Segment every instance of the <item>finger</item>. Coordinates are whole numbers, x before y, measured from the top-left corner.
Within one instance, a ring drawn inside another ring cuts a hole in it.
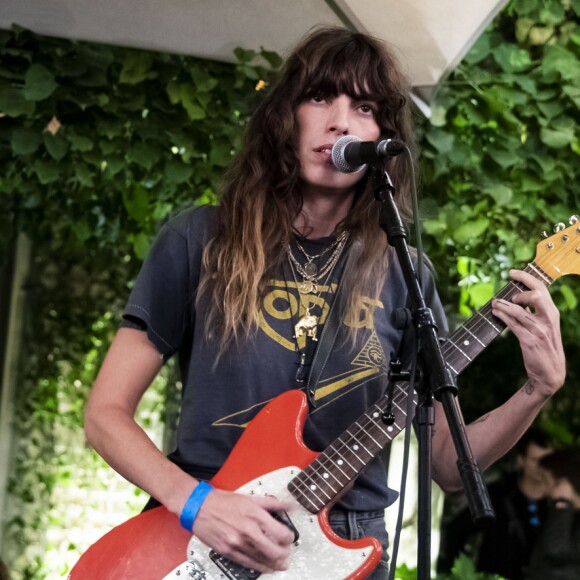
[[[251,498],[244,495],[222,491],[217,489],[210,494],[200,510],[194,528],[194,532],[200,540],[220,554],[232,559],[246,567],[250,567],[263,572],[286,569],[290,551],[288,542],[282,545],[264,533],[264,529],[268,530],[269,520],[274,524],[279,525],[264,508]],[[281,504],[276,499],[276,503],[266,502],[277,507]]]
[[[227,554],[223,554],[223,555],[241,565],[249,570],[255,570],[264,573],[273,573],[278,571],[277,569],[270,566],[260,560],[252,556],[247,554],[243,551],[238,549],[233,549]]]
[[[289,527],[275,519],[270,512],[264,512],[264,515],[260,517],[258,521],[262,531],[266,536],[279,545],[283,547],[291,545],[295,539],[295,534]]]
[[[264,510],[257,516],[265,534],[269,536],[275,541],[281,545],[285,546],[293,543],[295,535],[286,525],[273,518],[272,513],[287,511],[291,508],[290,504],[282,502],[271,496],[261,498],[253,496],[252,499],[261,506]]]
[[[246,518],[241,521],[236,522],[236,527],[231,527],[227,530],[222,526],[220,535],[217,542],[213,546],[217,552],[245,566],[264,572],[287,570],[289,554],[288,546],[282,547],[273,541],[264,533],[259,524],[250,518]]]
[[[497,299],[492,302],[492,314],[500,320],[521,340],[526,335],[532,334],[536,335],[538,328],[535,317],[529,311],[502,299]]]
[[[549,314],[552,313],[557,314],[557,309],[548,291],[547,285],[543,281],[528,273],[518,270],[510,270],[510,276],[511,278],[525,285],[529,290],[523,290],[516,286],[521,291],[512,297],[512,301],[516,304],[523,306],[527,306],[539,311],[543,314],[545,313]]]
[[[533,275],[527,272],[521,270],[513,269],[508,273],[511,279],[522,283],[528,288],[532,290],[536,289],[538,290],[542,289],[546,289],[546,284]]]
[[[243,541],[238,548],[255,562],[262,566],[276,570],[284,570],[288,568],[289,548],[289,544],[283,546],[276,542],[272,538],[258,523],[252,526],[248,525],[244,531]],[[278,523],[274,519],[274,523]]]
[[[252,501],[253,501],[262,507],[266,510],[270,512],[281,511],[287,511],[291,509],[292,505],[286,502],[279,500],[274,496],[269,495],[261,497],[262,496],[251,496]]]

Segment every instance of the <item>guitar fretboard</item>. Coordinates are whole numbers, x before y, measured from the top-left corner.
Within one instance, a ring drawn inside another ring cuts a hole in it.
[[[367,464],[405,427],[407,413],[409,382],[395,383],[392,400],[392,411],[396,418],[392,425],[387,425],[383,422],[382,417],[388,405],[388,394],[382,397],[343,433],[336,439],[308,466],[289,482],[288,489],[301,505],[313,513],[317,513],[335,498],[347,486],[353,481]],[[452,373],[458,375],[505,329],[505,325],[493,315],[490,300],[460,327],[450,334],[441,347],[445,362]],[[525,290],[524,286],[518,282],[511,281],[499,291],[495,298],[509,300],[516,294]],[[524,270],[548,286],[554,281],[533,261]],[[417,402],[417,395],[413,393],[413,409]]]

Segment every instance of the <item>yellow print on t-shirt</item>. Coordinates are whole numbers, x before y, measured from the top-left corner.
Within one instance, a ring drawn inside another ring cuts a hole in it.
[[[318,287],[318,293],[300,297],[296,282],[271,280],[262,301],[262,306],[259,316],[259,327],[267,336],[288,350],[295,351],[297,345],[300,350],[305,346],[306,336],[293,337],[295,323],[305,314],[308,307],[316,311],[319,318],[319,325],[323,325],[328,316],[330,305],[326,297],[330,297],[330,304],[336,292],[336,284]],[[383,308],[383,302],[360,296],[355,312],[347,312],[343,320],[344,324],[352,328],[369,329],[370,335],[351,361],[346,371],[338,375],[330,377],[322,377],[316,389],[315,399],[318,403],[314,413],[337,399],[375,379],[380,375],[386,375],[388,363],[374,328],[374,310]],[[264,401],[249,408],[244,409],[215,421],[212,426],[232,426],[244,428],[268,401]]]

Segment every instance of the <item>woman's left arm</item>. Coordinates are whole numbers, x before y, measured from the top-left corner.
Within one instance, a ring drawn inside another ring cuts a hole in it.
[[[481,417],[466,427],[466,432],[474,457],[482,471],[504,455],[518,440],[529,427],[547,400],[562,387],[566,376],[565,359],[561,337],[558,311],[545,285],[529,274],[519,270],[512,270],[509,275],[515,280],[522,282],[528,289],[514,296],[511,302],[499,298],[492,302],[492,313],[499,319],[515,334],[519,341],[528,378],[524,385],[502,405]],[[446,491],[460,489],[461,481],[456,465],[456,453],[441,403],[435,403],[435,426],[433,432],[433,479]]]

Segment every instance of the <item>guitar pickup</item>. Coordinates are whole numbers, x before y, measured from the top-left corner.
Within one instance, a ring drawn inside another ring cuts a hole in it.
[[[261,576],[261,572],[249,569],[241,565],[226,557],[219,554],[213,550],[211,550],[209,556],[213,563],[217,566],[227,579],[232,580],[255,580]]]

